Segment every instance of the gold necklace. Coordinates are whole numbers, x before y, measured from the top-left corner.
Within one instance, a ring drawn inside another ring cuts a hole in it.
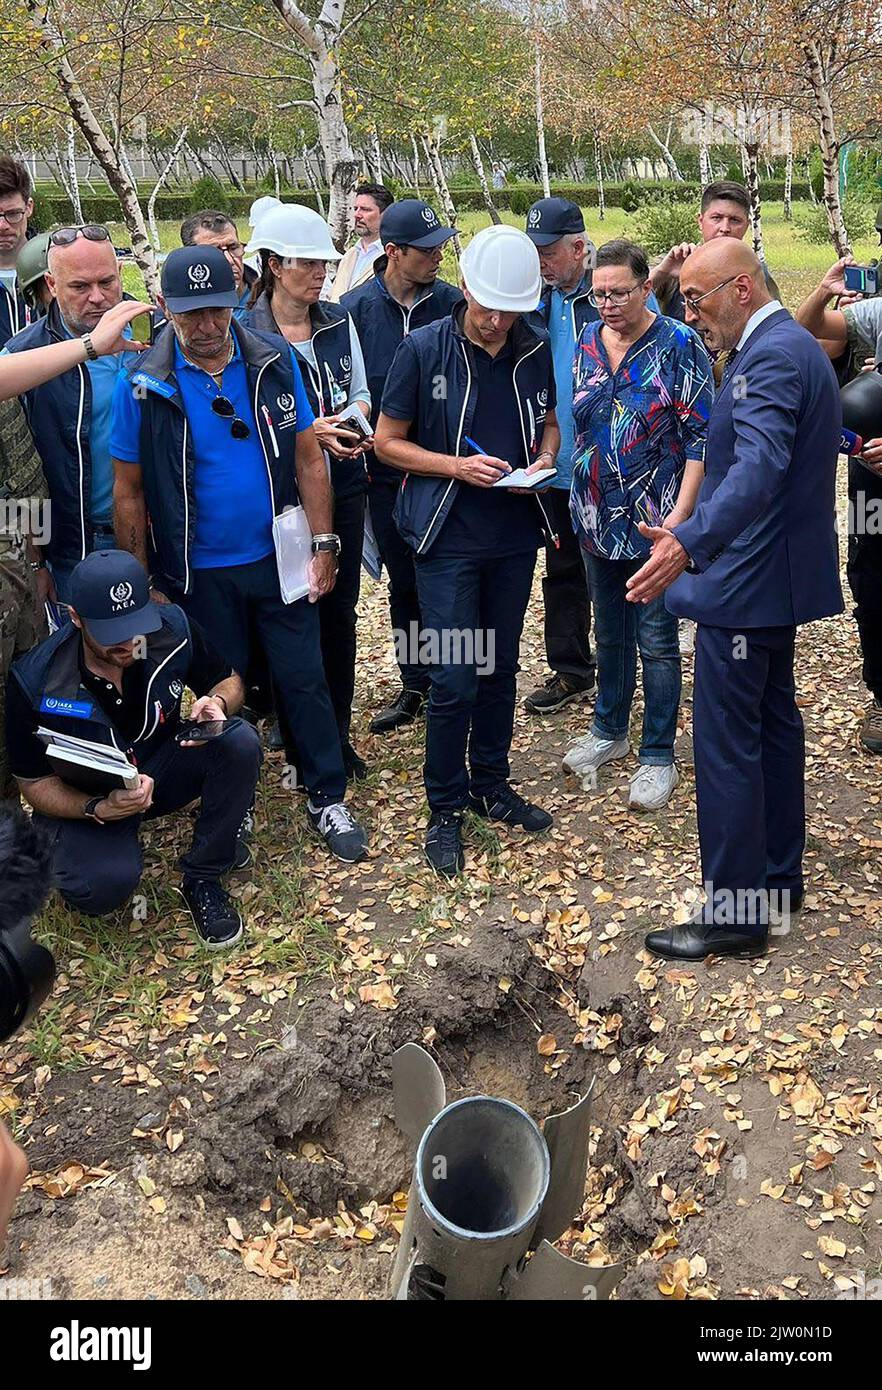
[[[230,337],[228,356],[226,361],[222,367],[217,371],[212,372],[190,359],[182,348],[182,354],[187,362],[191,365],[206,372],[213,379],[219,390],[221,386],[221,380],[224,372],[232,360],[235,348],[234,340]]]

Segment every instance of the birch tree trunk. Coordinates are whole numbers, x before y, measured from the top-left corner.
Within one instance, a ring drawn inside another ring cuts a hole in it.
[[[838,258],[850,253],[848,234],[844,222],[839,191],[839,141],[836,134],[835,121],[825,67],[816,43],[812,42],[804,46],[818,127],[823,176],[823,200],[830,236]]]
[[[699,158],[700,180],[703,190],[712,180],[712,171],[709,147],[703,141],[699,146]]]
[[[602,159],[602,144],[599,133],[596,128],[593,134],[593,148],[595,171],[598,193],[598,213],[600,221],[604,220],[605,214],[605,196]]]
[[[371,159],[371,171],[374,181],[379,184],[383,184],[383,177],[382,154],[379,135],[375,126],[371,133],[371,141],[370,145]]]
[[[472,157],[478,176],[484,202],[493,223],[498,225],[501,220],[493,200],[478,142],[474,131],[469,131],[469,138]]]
[[[794,157],[793,153],[792,138],[788,138],[785,169],[784,194],[784,216],[787,221],[792,221],[792,193]]]
[[[413,153],[413,161],[414,171],[413,182],[416,195],[419,199],[421,196],[419,180],[420,174],[420,163],[419,150],[416,135],[411,132],[411,138]]]
[[[762,259],[764,255],[758,166],[759,154],[759,145],[751,141],[743,141],[741,145],[742,159],[745,172],[745,184],[750,202],[750,217],[754,252]]]
[[[313,169],[305,142],[302,149],[302,156],[304,168],[309,185],[316,197],[317,209],[322,217],[326,217],[326,209],[321,187]]]
[[[155,206],[158,195],[166,181],[186,138],[189,126],[184,126],[158,177],[149,197],[147,207],[147,216],[152,244],[156,251],[160,250],[160,236],[155,217]]]
[[[134,258],[144,278],[147,291],[154,300],[159,289],[159,273],[143,212],[139,202],[136,184],[124,167],[114,147],[108,139],[76,77],[67,57],[65,40],[49,19],[39,0],[25,0],[32,25],[49,57],[62,93],[70,108],[73,119],[101,167],[119,201],[124,221],[130,233]]]
[[[273,4],[294,36],[310,67],[318,127],[330,197],[328,219],[333,239],[339,251],[344,250],[352,225],[352,194],[357,183],[359,164],[353,150],[343,110],[341,76],[338,57],[346,0],[324,0],[318,18],[312,21],[294,0],[272,0]]]
[[[534,40],[535,52],[534,85],[538,156],[540,175],[544,196],[549,198],[551,193],[546,149],[545,134],[544,112],[542,90],[542,72],[541,53],[538,39]]]
[[[430,132],[422,135],[421,140],[428,164],[433,185],[441,209],[442,217],[450,227],[456,227],[456,211],[447,181],[440,153],[439,136]],[[462,252],[458,234],[451,238],[457,259]]]
[[[76,162],[75,128],[73,118],[67,121],[66,156],[69,181],[69,191],[76,223],[81,225],[84,221]]]
[[[684,181],[682,173],[672,152],[669,144],[671,129],[670,124],[664,140],[659,137],[651,123],[647,123],[646,130],[660,151],[669,175],[675,181]]]

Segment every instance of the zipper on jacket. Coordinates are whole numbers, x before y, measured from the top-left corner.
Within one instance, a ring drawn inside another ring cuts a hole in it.
[[[460,347],[463,353],[467,375],[467,383],[455,441],[455,454],[459,457],[465,415],[468,405],[472,379],[468,355],[464,344],[460,341]],[[417,549],[417,553],[421,553],[425,547],[432,530],[439,515],[456,480],[455,478],[451,478],[435,512]]]
[[[269,360],[259,369],[255,383],[254,394],[254,408],[255,420],[259,419],[261,409],[270,432],[274,451],[276,458],[280,456],[276,439],[268,412],[265,407],[261,407],[259,401],[259,392],[262,375],[269,365],[280,359],[281,354],[277,354]],[[258,436],[260,440],[270,487],[272,517],[275,518],[276,514],[274,488],[269,458],[260,428],[258,427]]]
[[[182,477],[184,508],[184,566],[185,570],[184,581],[184,594],[190,593],[189,545],[189,506],[187,466],[188,420],[184,412],[183,417]]]
[[[184,638],[180,644],[172,650],[156,668],[150,678],[145,695],[145,711],[144,722],[141,730],[133,742],[139,742],[144,738],[148,720],[151,689],[156,678],[165,665],[187,645],[188,638]],[[154,724],[151,730],[151,736],[157,724],[159,717],[157,713],[154,718]]]
[[[85,401],[85,388],[84,369],[82,365],[78,364],[78,370],[80,386],[80,393],[76,429],[79,477],[81,536],[81,559],[86,558],[86,534],[85,511],[84,478],[84,462],[81,435]]]

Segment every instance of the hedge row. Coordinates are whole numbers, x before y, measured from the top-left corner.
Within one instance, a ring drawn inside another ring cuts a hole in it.
[[[695,202],[700,198],[701,188],[697,182],[647,182],[629,180],[622,183],[612,182],[604,187],[606,205],[633,211],[643,205],[674,199]],[[45,228],[71,222],[75,214],[66,195],[37,192],[34,223]],[[517,184],[493,191],[494,203],[499,208],[523,217],[533,202],[543,195],[539,185]],[[84,218],[89,222],[117,222],[121,220],[119,202],[111,192],[96,195],[84,194],[82,200]],[[195,209],[191,193],[161,193],[156,202],[156,217],[162,221],[180,221]],[[554,185],[554,195],[570,199],[585,207],[596,207],[599,200],[597,186],[581,184]],[[234,217],[244,219],[257,194],[234,192],[224,188],[216,202]],[[478,186],[453,189],[454,202],[459,211],[483,210],[483,194]],[[281,197],[317,209],[316,195],[311,189],[283,188]],[[784,188],[782,180],[773,180],[761,185],[762,198],[768,201],[782,201]],[[808,184],[794,182],[792,192],[794,200],[808,199]],[[398,197],[416,196],[415,190],[402,187],[396,190]],[[146,207],[146,195],[142,194],[142,202]]]

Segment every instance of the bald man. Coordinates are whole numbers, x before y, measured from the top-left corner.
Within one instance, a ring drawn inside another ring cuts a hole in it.
[[[46,550],[59,600],[67,600],[69,579],[75,565],[92,550],[116,548],[112,522],[113,473],[110,452],[111,405],[117,377],[130,359],[129,353],[99,356],[88,337],[105,313],[124,298],[116,253],[107,230],[96,224],[58,229],[50,238],[47,283],[53,299],[46,315],[9,340],[4,351],[13,353],[77,337],[84,340],[85,360],[21,397],[43,469],[51,502],[51,532]],[[128,327],[123,336],[132,337]]]
[[[697,621],[693,732],[698,822],[705,904],[687,924],[649,932],[646,948],[665,959],[697,960],[711,955],[758,956],[766,951],[768,935],[785,934],[803,899],[804,801],[804,732],[795,697],[793,666],[796,626],[842,612],[835,519],[835,478],[841,422],[839,394],[832,366],[819,344],[771,297],[758,259],[744,244],[725,237],[705,244],[687,257],[681,276],[687,322],[701,334],[709,351],[727,353],[727,361],[708,427],[704,478],[692,517],[670,530],[640,526],[653,548],[649,560],[629,581],[629,599],[646,604],[666,589],[669,610]]]

